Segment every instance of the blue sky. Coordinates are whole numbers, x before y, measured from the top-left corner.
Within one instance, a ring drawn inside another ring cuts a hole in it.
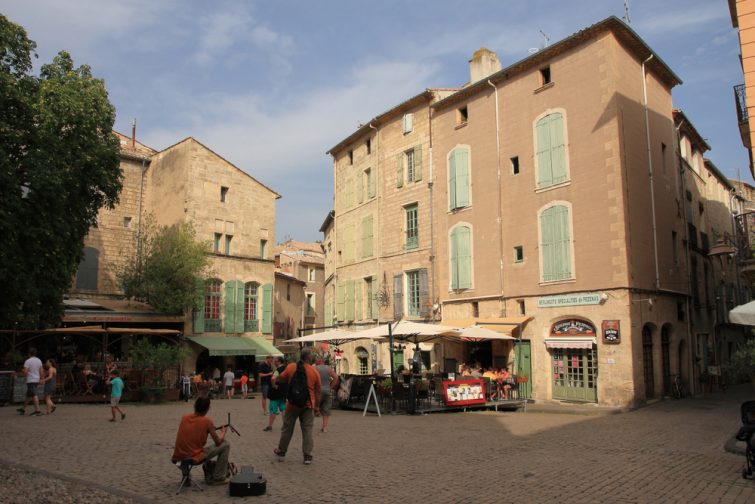
[[[137,118],[137,140],[159,150],[191,135],[284,196],[277,204],[277,242],[289,237],[310,242],[322,238],[318,230],[332,204],[332,160],[324,153],[364,122],[428,87],[457,87],[468,81],[468,59],[482,45],[497,52],[504,67],[527,56],[530,48],[543,46],[545,32],[552,43],[611,15],[624,15],[624,0],[385,0],[366,2],[355,0],[294,1],[94,0],[4,0],[0,12],[26,28],[30,37],[38,43],[39,64],[49,62],[60,49],[70,51],[76,64],[89,64],[96,76],[104,79],[118,114],[115,128],[128,135],[132,118]],[[752,181],[747,167],[747,154],[739,138],[732,86],[743,82],[737,37],[725,0],[629,0],[631,26],[685,83],[673,90],[674,105],[683,110],[713,149],[706,154],[728,176]]]

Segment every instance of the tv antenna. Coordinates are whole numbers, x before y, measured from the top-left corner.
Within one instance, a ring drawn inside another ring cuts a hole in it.
[[[624,0],[624,9],[625,13],[623,18],[628,25],[631,24],[629,9],[628,0]]]
[[[544,48],[547,48],[549,44],[550,39],[546,33],[539,29],[540,35],[541,33],[544,38]]]

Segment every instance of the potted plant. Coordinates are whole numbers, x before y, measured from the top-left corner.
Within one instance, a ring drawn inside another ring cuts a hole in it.
[[[747,343],[734,352],[732,356],[729,364],[725,367],[724,371],[728,382],[733,383],[749,381],[755,386],[755,339],[750,339]]]
[[[159,402],[163,400],[173,391],[169,389],[165,381],[165,374],[169,369],[178,365],[183,359],[186,353],[185,349],[164,343],[156,345],[151,344],[147,338],[138,340],[129,348],[129,356],[133,367],[139,371],[140,379],[139,387],[141,400],[148,402]],[[174,389],[176,398],[178,390]]]

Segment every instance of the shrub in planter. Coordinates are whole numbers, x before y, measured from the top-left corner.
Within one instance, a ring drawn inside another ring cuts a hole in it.
[[[185,358],[186,350],[177,346],[164,343],[156,345],[151,344],[148,339],[144,338],[132,343],[129,353],[130,360],[135,369],[139,370],[141,379],[140,388],[140,397],[146,402],[158,402],[165,399],[166,391],[165,374],[167,370],[178,365]]]

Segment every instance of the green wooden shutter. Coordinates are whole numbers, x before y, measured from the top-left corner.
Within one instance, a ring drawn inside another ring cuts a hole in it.
[[[362,258],[371,257],[373,254],[373,218],[371,214],[363,219],[362,226]]]
[[[421,146],[415,146],[413,155],[414,169],[414,181],[416,182],[422,180],[422,150]]]
[[[403,289],[403,274],[399,273],[394,275],[393,298],[394,320],[398,319],[402,316],[403,312],[403,297],[402,293]]]
[[[354,285],[355,293],[355,320],[363,320],[362,313],[362,283],[364,283],[360,281],[356,281]]]
[[[363,191],[364,183],[364,173],[360,171],[356,179],[356,185],[357,197],[358,203],[364,203],[364,189]]]
[[[371,198],[375,197],[375,185],[376,175],[375,170],[378,168],[371,168],[368,173],[368,197]]]
[[[350,321],[354,321],[354,310],[355,306],[354,299],[354,280],[350,280],[346,282],[345,303],[345,320]]]
[[[541,119],[536,125],[537,145],[537,155],[538,187],[543,187],[552,185],[553,181],[553,175],[551,157],[550,123],[552,114]]]
[[[379,319],[379,313],[378,292],[379,286],[377,276],[372,276],[372,297],[370,301],[372,304],[372,319]]]
[[[572,277],[571,270],[571,243],[569,225],[568,207],[564,206],[555,207],[554,221],[555,229],[555,252],[557,268],[556,267],[558,279],[568,279]]]
[[[426,268],[418,270],[420,302],[420,317],[426,318],[430,316],[431,303],[429,298],[429,294],[428,273]]]
[[[555,269],[554,246],[554,229],[553,208],[549,208],[541,213],[541,245],[542,267],[542,275],[543,281],[551,281],[557,278]]]
[[[195,307],[193,321],[193,332],[197,334],[205,332],[204,314],[205,298],[207,286],[204,280],[198,278],[195,280],[197,284],[197,298],[195,303]]]
[[[240,333],[245,332],[244,313],[245,297],[245,290],[244,283],[240,281],[236,281],[235,312],[235,332]]]
[[[225,281],[224,318],[223,324],[226,333],[233,333],[235,328],[235,281]]]
[[[337,286],[336,312],[336,316],[339,321],[345,320],[345,286],[343,282],[339,282]]]
[[[469,206],[469,187],[470,183],[469,176],[469,153],[467,149],[456,149],[456,204],[457,208]]]
[[[452,290],[456,290],[459,289],[458,264],[458,230],[461,228],[456,228],[451,232],[450,239],[450,285]]]
[[[457,229],[457,263],[459,272],[458,275],[458,289],[464,289],[471,288],[472,284],[471,257],[471,243],[470,228],[462,226]]]
[[[452,210],[457,208],[456,199],[456,150],[453,150],[448,157],[448,180],[449,202],[449,209]]]
[[[404,158],[404,154],[403,152],[396,155],[396,187],[399,188],[403,187]]]
[[[551,114],[550,128],[551,158],[552,182],[555,184],[563,182],[567,179],[564,134],[564,123],[562,113]]]
[[[262,286],[262,334],[272,334],[272,323],[273,301],[273,286],[270,284],[266,284]]]

